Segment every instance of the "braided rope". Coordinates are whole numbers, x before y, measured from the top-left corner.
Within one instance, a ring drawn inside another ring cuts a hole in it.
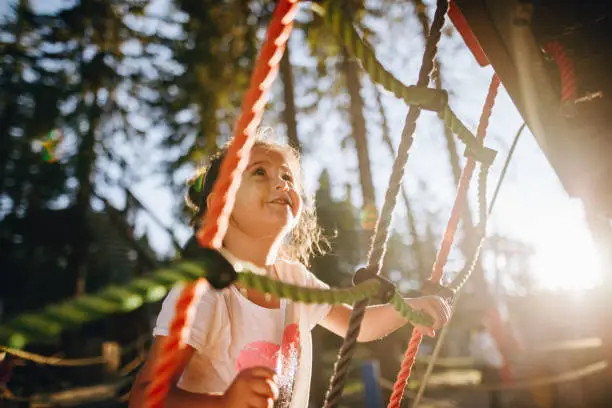
[[[386,251],[386,247],[392,216],[396,203],[413,139],[416,123],[421,111],[420,106],[410,105],[406,119],[398,152],[392,171],[382,210],[375,228],[374,236],[368,256],[368,268],[379,274]],[[362,321],[365,314],[368,299],[355,303],[350,319],[348,330],[337,358],[324,405],[327,408],[336,407],[342,395],[343,385],[347,375],[350,361],[353,357]],[[423,56],[416,87],[425,87],[429,84],[431,72],[433,68],[435,58],[448,4],[448,0],[438,0],[438,5],[432,26],[431,35],[428,39]]]
[[[463,170],[458,184],[456,197],[447,227],[444,233],[442,242],[434,264],[432,274],[430,279],[437,283],[441,280],[443,272],[443,268],[447,261],[461,215],[462,208],[465,203],[470,182],[475,168],[476,162],[474,158],[469,157]],[[495,74],[492,79],[483,109],[477,132],[477,139],[478,143],[482,144],[488,127],[489,121],[498,91],[500,83],[499,77]],[[486,218],[486,206],[479,205],[479,212],[482,219]],[[481,172],[479,187],[483,185],[486,181],[486,172]],[[479,188],[480,196],[487,191],[483,188]],[[486,165],[480,168],[485,169]]]
[[[49,305],[39,311],[24,313],[13,318],[0,327],[0,342],[6,346],[15,349],[23,348],[30,342],[44,343],[49,344],[57,341],[63,330],[79,326],[95,320],[108,314],[125,313],[136,309],[143,304],[156,302],[162,299],[170,288],[180,281],[192,281],[203,276],[203,271],[208,269],[205,262],[183,262],[176,263],[171,269],[161,268],[144,277],[133,280],[124,287],[109,286],[95,293],[85,295],[58,303]]]
[[[109,309],[112,313],[125,312],[134,308],[125,309],[121,306],[125,303],[118,298],[111,300],[105,297],[116,288],[109,287],[94,295],[88,295],[86,302],[79,298],[56,305],[51,305],[39,312],[18,316],[10,324],[0,327],[3,340],[8,339],[10,343],[17,343],[14,339],[20,337],[33,338],[38,341],[44,340],[45,336],[52,336],[56,332],[61,332],[65,327],[56,328],[57,323],[52,325],[53,333],[45,326],[40,327],[40,322],[47,321],[55,322],[66,321],[68,315],[74,317],[66,325],[71,327],[91,321],[97,316],[104,315]],[[349,288],[341,289],[318,289],[285,283],[254,272],[238,272],[238,279],[245,287],[254,288],[263,293],[268,293],[280,298],[285,298],[297,302],[327,304],[353,303],[376,295],[380,289],[380,282],[376,280],[369,280]],[[179,282],[192,282],[205,277],[212,267],[204,260],[199,261],[183,261],[178,263],[171,269],[162,269],[145,278],[137,279],[129,284],[123,291],[139,299],[138,304],[159,301],[173,285]],[[103,363],[104,359],[100,356],[76,359],[68,359],[56,357],[49,357],[23,351],[16,348],[0,345],[0,350],[37,363],[58,366],[80,366]],[[428,325],[432,323],[426,315],[412,309],[403,302],[396,301],[401,297],[397,296],[391,302],[401,315],[412,321]],[[142,344],[142,338],[122,348],[123,355]],[[82,316],[86,316],[85,321],[73,320]],[[26,343],[21,342],[21,347]],[[104,309],[98,307],[103,305]]]
[[[415,324],[418,324],[426,326],[430,326],[433,324],[433,320],[427,315],[418,312],[414,310],[407,305],[405,300],[400,295],[396,293],[389,302],[397,311],[401,316]]]
[[[494,201],[492,201],[487,212],[486,192],[488,172],[489,166],[482,165],[478,177],[478,201],[480,218],[479,229],[479,242],[472,256],[461,273],[455,278],[449,287],[455,294],[452,300],[452,304],[456,304],[460,289],[464,286],[476,267],[485,239],[486,225],[488,221],[488,217],[493,207]],[[426,388],[433,372],[434,366],[438,360],[439,355],[449,330],[449,325],[447,324],[440,333],[438,339],[426,368],[426,370],[418,390],[413,400],[413,408],[417,408],[424,394]],[[496,189],[496,193],[503,181],[503,172]]]
[[[409,105],[416,105],[423,109],[436,110],[444,125],[453,132],[472,154],[476,156],[478,161],[491,162],[494,157],[494,152],[484,147],[476,141],[476,138],[460,120],[448,105],[446,95],[428,88],[426,84],[422,86],[408,86],[392,75],[377,58],[371,45],[359,35],[351,21],[341,12],[338,2],[329,2],[326,7],[325,20],[330,26],[334,34],[342,40],[349,53],[356,57],[373,82],[377,83],[400,99],[404,100]]]
[[[553,58],[557,65],[559,72],[561,84],[561,96],[560,101],[562,103],[574,100],[576,97],[577,87],[573,61],[569,56],[560,42],[556,40],[552,40],[545,44],[544,50]]]
[[[263,293],[267,293],[279,298],[285,298],[296,302],[300,302],[310,304],[314,303],[323,304],[332,304],[353,303],[376,295],[379,291],[380,283],[375,280],[369,280],[350,288],[342,289],[320,289],[304,287],[287,283],[264,276],[248,272],[243,272],[238,274],[238,281],[242,283],[247,287],[254,288]],[[411,309],[409,313],[417,313]]]
[[[447,226],[444,232],[442,242],[436,258],[430,280],[438,284],[442,278],[443,268],[447,261],[461,215],[462,208],[465,203],[470,182],[475,166],[475,161],[474,157],[469,157],[462,173],[457,190],[456,197]],[[411,372],[422,337],[421,332],[413,331],[390,399],[389,408],[399,408],[405,387],[410,376]],[[492,79],[482,113],[477,133],[477,141],[482,145],[500,83],[499,77],[495,74]],[[481,166],[479,189],[479,207],[481,219],[486,220],[486,177],[487,171],[483,171],[486,166]],[[479,255],[482,244],[482,239],[477,251]],[[475,266],[477,254],[471,264]],[[468,274],[463,281],[464,283],[469,276]],[[484,196],[484,203],[480,202]],[[469,267],[470,273],[473,267]]]
[[[349,53],[355,57],[361,64],[365,71],[369,73],[373,81],[379,84],[409,105],[419,105],[422,109],[437,110],[446,104],[446,94],[426,87],[426,85],[422,87],[406,85],[390,73],[377,58],[372,48],[356,31],[351,21],[347,19],[341,8],[341,2],[333,1],[326,3],[326,10],[325,14],[326,20],[335,35],[340,38]]]
[[[23,350],[0,345],[0,352],[9,354],[23,360],[37,364],[59,367],[82,367],[105,364],[108,360],[103,356],[99,356],[76,358],[68,358],[57,356],[46,356]],[[121,347],[120,353],[122,356],[130,352],[139,347],[145,347],[145,336],[141,336],[136,340],[126,345]]]
[[[412,400],[412,408],[417,408],[423,396],[428,383],[433,373],[434,366],[438,360],[438,358],[448,334],[450,325],[446,324],[442,329],[438,336],[438,339],[434,348],[432,352],[423,377],[416,394]]]
[[[176,304],[176,314],[170,325],[169,334],[164,339],[159,357],[155,362],[153,369],[152,380],[147,388],[145,406],[149,408],[163,408],[165,398],[171,386],[170,379],[174,373],[178,364],[177,357],[177,351],[185,347],[187,337],[195,312],[192,306],[194,299],[199,298],[203,291],[208,289],[208,282],[204,279],[200,279],[195,284],[191,284],[186,286]]]
[[[250,150],[254,142],[255,131],[261,120],[270,87],[278,71],[278,67],[293,25],[293,20],[297,11],[297,0],[279,0],[268,29],[267,36],[251,78],[249,88],[244,96],[241,115],[238,121],[232,142],[221,165],[218,178],[211,193],[220,198],[212,202],[205,216],[202,229],[197,231],[196,237],[201,247],[219,248],[227,228],[229,216],[233,208],[236,192],[239,186],[241,176],[248,162]],[[169,383],[178,363],[176,350],[184,346],[182,336],[197,301],[199,288],[204,284],[200,281],[195,285],[188,286],[182,293],[176,305],[175,316],[171,325],[169,334],[161,349],[159,360],[153,371],[152,382],[147,390],[145,408],[162,408],[164,399],[169,389]]]
[[[470,260],[466,263],[466,267],[458,274],[449,286],[450,289],[457,293],[465,284],[477,266],[481,251],[485,241],[486,228],[488,220],[488,214],[491,210],[487,211],[486,194],[486,189],[488,178],[488,166],[482,166],[478,175],[478,201],[480,218],[480,222],[478,228],[478,244],[474,251]]]

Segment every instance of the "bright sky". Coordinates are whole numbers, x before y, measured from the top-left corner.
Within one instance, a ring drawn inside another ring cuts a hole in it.
[[[579,201],[568,197],[536,143],[534,138],[527,129],[520,140],[490,223],[490,231],[522,240],[533,245],[537,252],[532,264],[539,286],[548,289],[565,289],[595,286],[600,276],[593,245],[584,221],[584,215]],[[419,122],[405,180],[419,214],[429,210],[440,211],[441,220],[446,220],[454,195],[454,190],[445,145],[438,123],[432,113],[424,113]],[[451,89],[451,107],[471,130],[475,129],[493,69],[479,67],[458,36],[443,37],[440,47],[445,88]],[[311,149],[304,162],[307,187],[313,192],[316,188],[316,181],[322,167],[329,168],[339,196],[344,193],[344,184],[348,182],[358,186],[356,167],[357,163],[353,153],[348,155],[341,150],[336,135],[340,126],[332,106],[319,106],[319,115],[324,115],[327,124],[320,135],[307,134],[312,124],[302,121],[299,125],[302,139]],[[422,42],[416,21],[409,19],[402,32],[382,33],[377,50],[380,59],[394,74],[406,83],[415,83],[422,52]],[[489,191],[493,190],[512,140],[522,120],[504,89],[500,90],[485,144],[499,151],[491,173]],[[160,177],[152,177],[133,187],[136,193],[167,225],[171,224],[173,207],[179,197],[173,197]],[[392,162],[381,142],[379,125],[371,120],[368,124],[369,144],[377,195],[381,204],[388,181]],[[391,123],[391,132],[397,147],[406,111],[405,105],[386,93],[384,100]],[[164,232],[143,215],[139,221],[141,231],[147,231],[155,248],[165,253],[171,245]],[[53,11],[55,2],[38,0],[33,2],[35,8],[47,12]],[[370,84],[366,82],[363,93],[369,110],[374,108]],[[183,241],[188,235],[188,228],[177,225],[177,232]],[[427,193],[417,189],[419,181],[427,182]],[[398,52],[398,35],[407,40],[401,46],[403,52]],[[303,61],[298,50],[293,52],[294,62]],[[164,12],[163,0],[155,8],[155,13]],[[355,203],[359,203],[359,191],[354,189]],[[396,220],[403,216],[403,208],[399,208]],[[151,151],[153,158],[164,153]],[[152,150],[153,140],[147,148]],[[407,60],[406,55],[414,56]]]

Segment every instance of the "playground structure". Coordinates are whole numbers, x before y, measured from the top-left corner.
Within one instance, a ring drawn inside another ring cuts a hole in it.
[[[384,254],[390,219],[408,155],[415,124],[421,109],[436,110],[444,122],[466,145],[468,161],[431,279],[430,293],[440,293],[452,299],[468,278],[479,253],[479,246],[465,269],[448,289],[438,286],[458,222],[460,209],[477,160],[481,163],[480,204],[480,239],[485,239],[487,211],[485,190],[487,169],[496,155],[481,145],[500,79],[514,100],[569,193],[582,198],[588,206],[603,214],[610,215],[610,191],[606,191],[605,178],[612,174],[612,166],[605,159],[605,140],[601,139],[597,121],[587,121],[593,128],[590,132],[581,125],[579,130],[586,135],[577,139],[572,131],[589,103],[601,110],[607,100],[605,90],[581,96],[567,84],[567,75],[561,74],[561,93],[555,90],[553,78],[554,67],[546,71],[542,53],[530,29],[534,7],[526,3],[496,2],[485,19],[481,2],[459,1],[451,4],[451,17],[481,64],[491,63],[497,74],[493,79],[476,137],[461,123],[448,106],[445,92],[427,88],[435,54],[448,3],[439,0],[416,87],[408,87],[393,78],[376,59],[370,47],[351,29],[352,23],[343,19],[340,6],[331,5],[325,9],[325,16],[330,25],[375,81],[411,104],[385,204],[378,222],[367,268],[361,271],[354,288],[327,292],[306,290],[275,282],[247,272],[238,273],[212,250],[201,260],[185,262],[121,288],[109,288],[102,293],[51,307],[36,315],[19,316],[2,329],[1,333],[12,346],[24,346],[29,338],[58,335],[67,320],[74,324],[81,324],[100,315],[127,310],[149,298],[158,300],[168,287],[181,280],[197,280],[197,284],[188,287],[178,305],[177,318],[173,324],[173,332],[166,345],[165,360],[159,363],[156,381],[151,387],[148,401],[151,407],[160,407],[168,388],[167,376],[174,364],[172,351],[181,346],[182,329],[188,326],[187,311],[202,290],[221,289],[237,279],[248,285],[279,296],[307,302],[357,302],[346,343],[341,350],[326,402],[327,407],[337,406],[359,328],[360,318],[369,298],[377,295],[395,306],[400,313],[414,321],[425,322],[424,317],[408,310],[394,288],[378,276]],[[198,232],[200,246],[211,249],[219,246],[240,173],[246,162],[253,134],[265,104],[265,92],[276,74],[276,67],[290,32],[292,17],[297,7],[296,1],[280,1],[249,90],[247,94],[232,146],[224,163],[216,189],[225,199],[207,213],[207,228]],[[415,358],[421,336],[414,333],[391,398],[390,406],[398,407]],[[594,85],[581,83],[579,73],[573,72],[574,82],[582,93]],[[545,78],[536,81],[543,91],[527,92],[537,88],[523,83],[535,78]],[[500,26],[506,27],[501,35],[489,35]],[[501,43],[512,52],[500,52]],[[527,67],[520,71],[507,68],[516,66]],[[462,17],[469,25],[462,29]],[[550,50],[561,50],[552,44]],[[503,15],[504,23],[497,21]]]
[[[612,91],[606,68],[610,63],[612,52],[602,43],[602,39],[609,38],[611,27],[612,7],[609,3],[588,0],[578,3],[549,1],[481,0],[455,0],[451,6],[450,17],[481,66],[491,64],[569,194],[584,200],[587,205],[608,218],[612,217],[612,187],[608,181],[612,173],[612,164],[607,158],[612,150],[612,141],[609,135],[610,118],[606,113],[612,108],[610,96]]]

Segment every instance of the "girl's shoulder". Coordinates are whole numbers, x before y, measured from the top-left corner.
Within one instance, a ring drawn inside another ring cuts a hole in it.
[[[281,281],[301,286],[323,288],[329,288],[329,286],[318,279],[306,266],[299,262],[285,259],[279,259],[275,264],[279,278]]]
[[[206,288],[199,296],[197,304],[195,305],[198,311],[203,310],[211,311],[217,307],[219,302],[223,300],[224,292],[226,290],[216,290],[210,287]],[[179,282],[171,288],[162,304],[162,311],[166,310],[173,315],[177,303],[188,283],[183,282]]]
[[[302,263],[285,259],[278,259],[275,264],[276,270],[279,276],[279,279],[282,281],[295,284],[303,284],[307,279],[308,275],[310,272]]]

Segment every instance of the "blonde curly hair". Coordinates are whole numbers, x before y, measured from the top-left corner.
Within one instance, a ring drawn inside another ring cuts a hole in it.
[[[296,181],[295,186],[304,203],[301,215],[295,226],[282,244],[280,254],[285,259],[300,262],[306,266],[310,266],[310,261],[313,255],[323,254],[328,247],[328,242],[323,235],[321,227],[317,223],[316,211],[313,198],[305,195],[302,184],[300,160],[299,152],[290,146],[275,139],[272,130],[266,129],[258,131],[254,146],[262,146],[282,153],[291,167]],[[210,157],[207,164],[197,168],[194,173],[187,181],[188,189],[185,198],[186,205],[194,212],[190,225],[195,229],[199,228],[207,209],[207,197],[212,191],[214,184],[218,177],[220,167],[230,142]]]

